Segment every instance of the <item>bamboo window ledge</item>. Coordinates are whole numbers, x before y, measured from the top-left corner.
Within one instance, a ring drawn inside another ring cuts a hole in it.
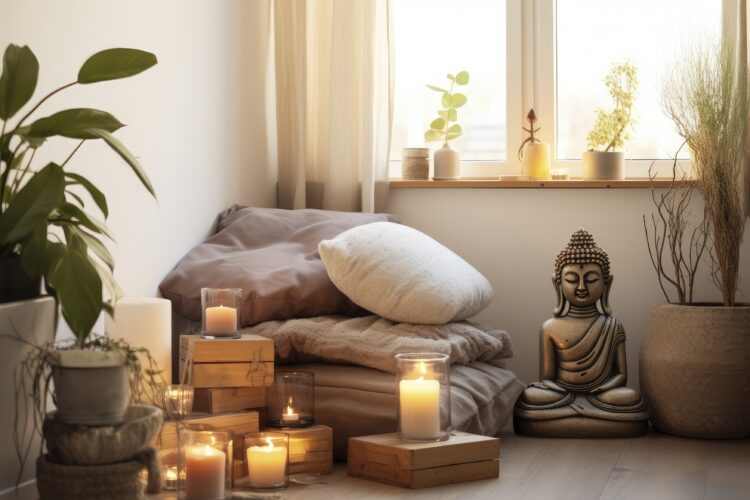
[[[456,180],[417,180],[391,179],[389,183],[390,188],[506,188],[519,188],[523,189],[536,188],[567,189],[593,189],[612,188],[616,189],[631,188],[667,188],[671,185],[681,185],[688,181],[674,181],[670,178],[659,178],[652,181],[647,178],[635,178],[623,180],[606,180],[598,181],[574,179],[566,180],[527,181],[513,180],[505,180],[482,178],[463,178]]]

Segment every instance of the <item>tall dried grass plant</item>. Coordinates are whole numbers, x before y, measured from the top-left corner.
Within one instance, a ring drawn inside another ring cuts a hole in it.
[[[748,146],[747,127],[749,105],[747,65],[738,63],[732,44],[702,41],[690,46],[668,75],[663,86],[661,98],[664,111],[672,119],[691,152],[696,186],[704,198],[713,279],[722,294],[723,304],[730,307],[735,305],[739,279],[740,250],[743,236],[745,220],[743,200],[742,169]]]

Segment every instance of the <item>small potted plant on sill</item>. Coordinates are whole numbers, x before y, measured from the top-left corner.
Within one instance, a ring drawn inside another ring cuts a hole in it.
[[[605,78],[604,82],[614,103],[614,108],[609,111],[597,108],[595,125],[588,135],[587,140],[589,150],[583,153],[583,180],[621,180],[625,179],[624,158],[624,153],[620,151],[631,137],[631,131],[634,121],[632,114],[636,91],[638,86],[637,69],[632,65],[626,62],[614,64],[610,72]]]
[[[662,90],[662,105],[691,151],[694,182],[680,184],[661,192],[652,191],[656,210],[649,221],[644,217],[649,254],[667,303],[654,306],[640,357],[640,384],[651,409],[651,422],[660,431],[688,437],[728,439],[750,437],[750,400],[747,396],[750,377],[750,305],[737,302],[741,248],[746,219],[743,202],[742,170],[747,156],[747,122],[750,111],[747,67],[738,63],[731,45],[716,42],[695,45],[669,74]],[[723,297],[720,303],[701,303],[694,300],[693,289],[700,264],[705,257],[709,258],[712,279]],[[695,207],[691,202],[693,191],[702,195],[704,205]],[[691,217],[690,208],[697,208],[698,214]]]
[[[430,127],[425,133],[425,142],[444,140],[443,146],[434,152],[434,172],[433,179],[438,180],[458,179],[460,175],[460,153],[449,145],[449,141],[462,136],[462,127],[457,123],[457,109],[467,103],[466,95],[453,91],[455,85],[464,86],[469,83],[469,74],[465,71],[461,71],[454,75],[449,73],[447,77],[450,82],[449,90],[431,85],[426,86],[432,90],[441,93],[441,100],[442,108],[437,111],[439,117],[430,122]]]
[[[105,425],[121,422],[132,395],[129,389],[139,387],[144,380],[154,382],[159,373],[155,366],[143,367],[141,355],[152,361],[146,350],[129,346],[126,342],[92,334],[92,329],[102,311],[113,314],[112,304],[103,301],[103,286],[107,288],[114,301],[121,293],[113,277],[114,261],[103,240],[112,237],[104,222],[87,212],[83,194],[87,194],[105,218],[109,215],[106,197],[90,180],[70,170],[69,161],[87,140],[102,140],[122,158],[153,196],[153,187],[137,159],[112,133],[124,125],[106,111],[87,108],[66,109],[41,118],[31,118],[42,104],[59,92],[71,87],[133,76],[155,65],[157,61],[153,54],[135,49],[117,48],[98,52],[84,62],[75,80],[48,93],[19,118],[13,119],[34,94],[39,72],[38,61],[30,48],[10,44],[5,51],[0,87],[0,269],[2,292],[0,303],[23,300],[40,295],[41,285],[52,298],[75,337],[73,342],[40,344],[27,341],[22,331],[2,335],[30,345],[31,351],[22,367],[31,376],[37,425],[45,410],[50,376],[54,381],[54,397],[59,418],[67,424]],[[69,155],[60,163],[51,162],[41,167],[34,163],[34,158],[47,139],[56,136],[78,140]]]

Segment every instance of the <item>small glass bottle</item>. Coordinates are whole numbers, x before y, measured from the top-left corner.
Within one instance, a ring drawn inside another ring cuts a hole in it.
[[[407,353],[396,355],[398,371],[397,379],[399,424],[398,433],[402,439],[425,441],[439,441],[448,439],[451,429],[450,376],[449,356],[444,354],[422,353]]]

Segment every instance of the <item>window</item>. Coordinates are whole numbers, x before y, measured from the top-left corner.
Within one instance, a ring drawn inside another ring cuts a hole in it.
[[[527,111],[533,106],[542,129],[538,136],[553,147],[553,166],[570,166],[573,177],[581,174],[580,159],[598,107],[610,108],[611,103],[603,82],[613,63],[628,60],[636,66],[640,83],[635,105],[636,122],[632,139],[626,147],[628,177],[645,177],[653,161],[661,175],[668,175],[671,158],[682,142],[669,119],[661,113],[660,83],[664,73],[679,56],[679,50],[694,37],[713,36],[721,32],[731,35],[735,18],[721,13],[735,10],[737,0],[461,0],[392,0],[395,82],[391,167],[392,177],[400,176],[401,148],[425,146],[423,134],[436,115],[440,96],[425,85],[444,85],[446,73],[467,70],[472,78],[465,90],[469,102],[457,113],[465,135],[453,143],[461,152],[463,177],[488,177],[521,173],[516,151],[525,134],[521,132]],[[440,144],[428,143],[433,151]]]
[[[665,70],[679,57],[680,51],[693,35],[702,33],[715,35],[719,33],[721,20],[721,0],[628,0],[627,4],[619,0],[557,0],[556,19],[556,75],[557,79],[556,98],[557,105],[556,138],[558,159],[580,159],[586,145],[585,138],[594,123],[595,108],[611,108],[611,100],[602,81],[614,62],[628,61],[638,69],[639,86],[634,108],[635,125],[631,141],[626,146],[627,157],[633,159],[671,159],[682,143],[670,119],[662,113],[660,104],[661,78]]]
[[[469,85],[461,89],[469,98],[468,104],[458,109],[458,122],[464,128],[463,136],[455,140],[455,146],[461,151],[463,160],[505,162],[507,154],[506,124],[506,2],[502,0],[396,0],[392,4],[395,70],[395,88],[391,159],[400,161],[402,147],[423,147],[425,130],[437,116],[441,95],[427,88],[428,83],[445,89],[448,82],[446,75],[464,70],[470,74]],[[427,143],[433,149],[440,147],[440,142]]]

